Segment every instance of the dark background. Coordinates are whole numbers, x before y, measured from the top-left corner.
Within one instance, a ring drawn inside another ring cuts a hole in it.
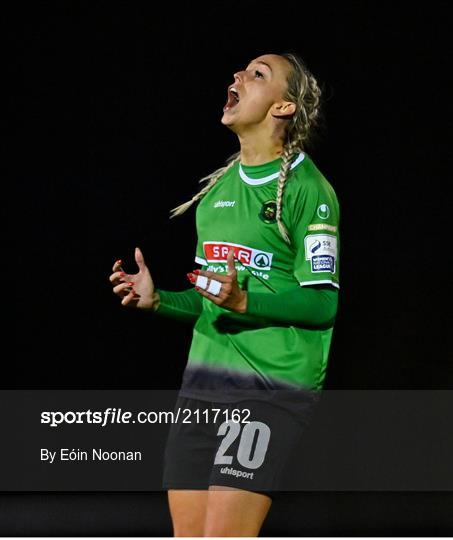
[[[233,73],[261,53],[299,52],[323,88],[325,127],[309,154],[336,190],[341,210],[341,280],[340,303],[325,387],[331,389],[452,389],[453,361],[448,347],[451,318],[451,244],[450,153],[451,67],[447,1],[398,8],[391,4],[351,2],[329,7],[311,3],[223,2],[202,3],[78,2],[17,3],[18,11],[9,19],[11,72],[8,108],[14,113],[14,124],[9,135],[15,175],[8,187],[6,236],[12,241],[8,290],[13,291],[12,347],[3,365],[1,388],[178,388],[190,343],[191,327],[122,308],[107,282],[114,260],[122,257],[126,271],[135,272],[134,247],[140,245],[157,286],[172,290],[188,288],[186,273],[195,267],[194,207],[182,216],[169,221],[169,211],[198,191],[198,179],[220,166],[238,148],[236,136],[219,123]],[[153,509],[154,499],[132,494],[123,506],[124,494],[59,495],[58,500],[67,500],[66,513],[80,515],[84,504],[111,506],[87,524],[87,535],[100,530],[114,512],[128,520],[129,503]],[[450,493],[414,494],[425,514],[417,515],[424,532],[453,530]],[[345,531],[366,535],[374,530],[394,532],[388,512],[377,513],[360,527],[355,527],[357,497],[343,493],[343,516],[349,516],[350,525],[329,529],[327,534]],[[28,504],[56,508],[50,495],[3,495],[1,504],[11,513]],[[401,516],[409,508],[404,494],[368,494],[385,505],[400,504]],[[45,523],[45,511],[29,518],[28,527],[54,534],[54,517]],[[130,534],[157,530],[135,522]],[[60,531],[71,531],[71,517],[64,521],[59,513]],[[313,506],[323,533],[321,506]],[[272,534],[288,534],[278,523]],[[169,533],[167,515],[162,531]]]

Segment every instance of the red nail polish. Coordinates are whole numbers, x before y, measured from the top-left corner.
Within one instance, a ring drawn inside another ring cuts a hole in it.
[[[200,272],[200,270],[196,269],[197,270],[193,270],[193,273],[198,275]]]
[[[191,283],[195,283],[196,282],[196,278],[194,277],[192,273],[187,273],[187,276]]]
[[[195,288],[198,292],[200,289],[200,287],[196,286]]]
[[[120,272],[120,276],[123,277],[126,275],[125,272]]]
[[[129,286],[133,286],[135,284],[133,282],[129,282],[128,284]]]

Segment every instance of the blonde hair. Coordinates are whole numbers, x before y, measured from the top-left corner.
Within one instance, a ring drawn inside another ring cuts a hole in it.
[[[286,182],[291,165],[291,161],[295,154],[305,150],[305,146],[312,136],[314,127],[318,124],[320,109],[320,103],[321,91],[316,80],[298,55],[291,53],[285,53],[280,55],[288,61],[291,67],[287,80],[287,89],[283,99],[296,103],[296,111],[290,119],[285,134],[277,188],[277,207],[276,218],[279,230],[286,243],[291,244],[288,232],[282,220],[283,195]],[[199,180],[199,183],[206,182],[205,186],[188,201],[172,209],[170,219],[183,213],[196,201],[202,198],[226,172],[240,160],[240,151],[228,158],[225,165]]]

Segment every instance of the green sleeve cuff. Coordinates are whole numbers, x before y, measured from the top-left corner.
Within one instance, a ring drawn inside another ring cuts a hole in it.
[[[180,292],[157,289],[156,290],[160,297],[160,301],[157,309],[152,311],[157,315],[193,323],[197,320],[202,310],[202,296],[193,288]]]

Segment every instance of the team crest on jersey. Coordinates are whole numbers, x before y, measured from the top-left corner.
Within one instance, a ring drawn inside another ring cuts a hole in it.
[[[275,201],[270,200],[265,202],[262,206],[259,214],[259,218],[264,222],[268,224],[275,223],[276,221],[277,205]]]

